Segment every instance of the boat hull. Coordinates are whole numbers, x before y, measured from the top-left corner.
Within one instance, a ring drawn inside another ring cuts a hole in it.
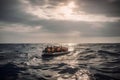
[[[51,53],[47,53],[43,52],[42,56],[45,57],[57,56],[64,55],[70,53],[70,51],[66,51],[68,52],[59,52]]]

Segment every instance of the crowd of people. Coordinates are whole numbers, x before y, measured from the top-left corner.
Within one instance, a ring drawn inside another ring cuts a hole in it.
[[[58,52],[63,52],[68,51],[68,48],[60,46],[61,47],[57,46],[49,47],[47,46],[43,52],[51,53]]]

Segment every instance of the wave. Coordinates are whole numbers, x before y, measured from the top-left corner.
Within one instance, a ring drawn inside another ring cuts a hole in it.
[[[118,80],[120,79],[119,74],[120,76],[120,44],[79,44],[72,46],[70,46],[71,49],[71,47],[75,50],[69,54],[61,56],[48,58],[42,58],[42,56],[41,56],[43,48],[47,46],[48,45],[55,45],[53,44],[7,44],[3,44],[1,45],[0,46],[0,76],[0,80],[6,79],[9,80],[51,80]],[[8,73],[9,71],[13,73]]]

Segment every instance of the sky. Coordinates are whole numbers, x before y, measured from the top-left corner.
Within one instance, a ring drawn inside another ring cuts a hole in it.
[[[0,43],[49,43],[54,42],[52,43],[61,42],[65,42],[86,43],[120,43],[120,0],[0,0]]]

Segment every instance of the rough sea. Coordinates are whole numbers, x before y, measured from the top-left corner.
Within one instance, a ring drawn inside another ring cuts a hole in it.
[[[112,43],[106,44],[102,43],[92,44],[70,44],[72,43],[52,44],[43,43],[39,44],[0,44],[0,80],[120,80],[120,43]],[[62,56],[46,57],[46,58],[41,56],[42,54],[42,50],[48,45],[50,46],[55,45],[63,45],[68,47],[71,52],[69,54],[61,55]]]

